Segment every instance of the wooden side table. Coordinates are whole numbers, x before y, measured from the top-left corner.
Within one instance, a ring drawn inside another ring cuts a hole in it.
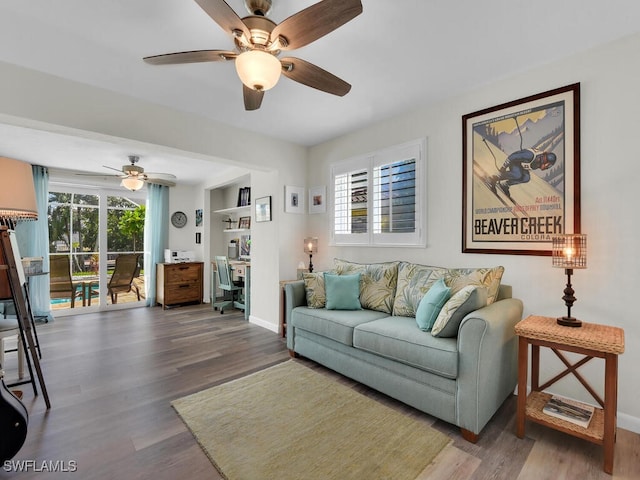
[[[555,318],[536,316],[530,316],[516,325],[515,332],[519,336],[518,373],[518,388],[516,433],[519,438],[523,438],[525,433],[525,423],[527,419],[603,446],[604,450],[604,471],[611,474],[613,466],[617,410],[617,379],[618,355],[624,352],[624,332],[621,328],[590,323],[585,323],[579,328],[566,327],[558,325]],[[573,423],[547,415],[543,412],[543,408],[552,395],[542,392],[570,373],[574,375],[602,408],[597,408],[587,429]],[[595,391],[576,369],[594,358],[601,358],[605,360],[604,401]],[[539,380],[540,347],[550,348],[565,365],[566,369],[542,385]],[[527,397],[528,345],[531,345],[531,393]],[[573,364],[561,353],[563,351],[585,355],[582,359]]]

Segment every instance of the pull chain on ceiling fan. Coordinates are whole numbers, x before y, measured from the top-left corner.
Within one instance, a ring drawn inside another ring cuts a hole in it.
[[[350,84],[317,66],[295,57],[278,58],[281,52],[300,48],[324,36],[358,16],[363,10],[361,0],[323,0],[289,17],[278,25],[266,17],[272,6],[272,0],[245,0],[245,5],[251,15],[241,19],[224,0],[194,0],[234,41],[237,51],[213,50],[202,50],[181,52],[145,57],[144,61],[153,65],[211,62],[235,60],[236,70],[243,84],[243,96],[246,111],[260,108],[265,91],[276,86],[281,74],[304,85],[342,97],[351,90]]]

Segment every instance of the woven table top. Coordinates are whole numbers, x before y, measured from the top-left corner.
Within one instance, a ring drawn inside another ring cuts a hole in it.
[[[581,327],[568,327],[557,324],[555,318],[531,315],[517,324],[514,329],[517,335],[532,339],[540,340],[572,346],[584,348],[606,353],[620,354],[624,352],[624,330],[618,327],[583,322]]]

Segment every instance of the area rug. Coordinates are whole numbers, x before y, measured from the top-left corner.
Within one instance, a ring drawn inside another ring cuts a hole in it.
[[[291,360],[259,372],[176,400],[172,404],[221,475],[228,480],[286,480],[375,479],[414,480],[449,442],[449,438],[420,421],[369,398],[295,361]]]

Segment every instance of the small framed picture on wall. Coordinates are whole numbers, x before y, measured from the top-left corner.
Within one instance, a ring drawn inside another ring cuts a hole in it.
[[[285,213],[304,213],[305,210],[304,205],[304,187],[289,186],[285,186]]]
[[[326,213],[326,186],[317,186],[309,189],[309,214]]]

